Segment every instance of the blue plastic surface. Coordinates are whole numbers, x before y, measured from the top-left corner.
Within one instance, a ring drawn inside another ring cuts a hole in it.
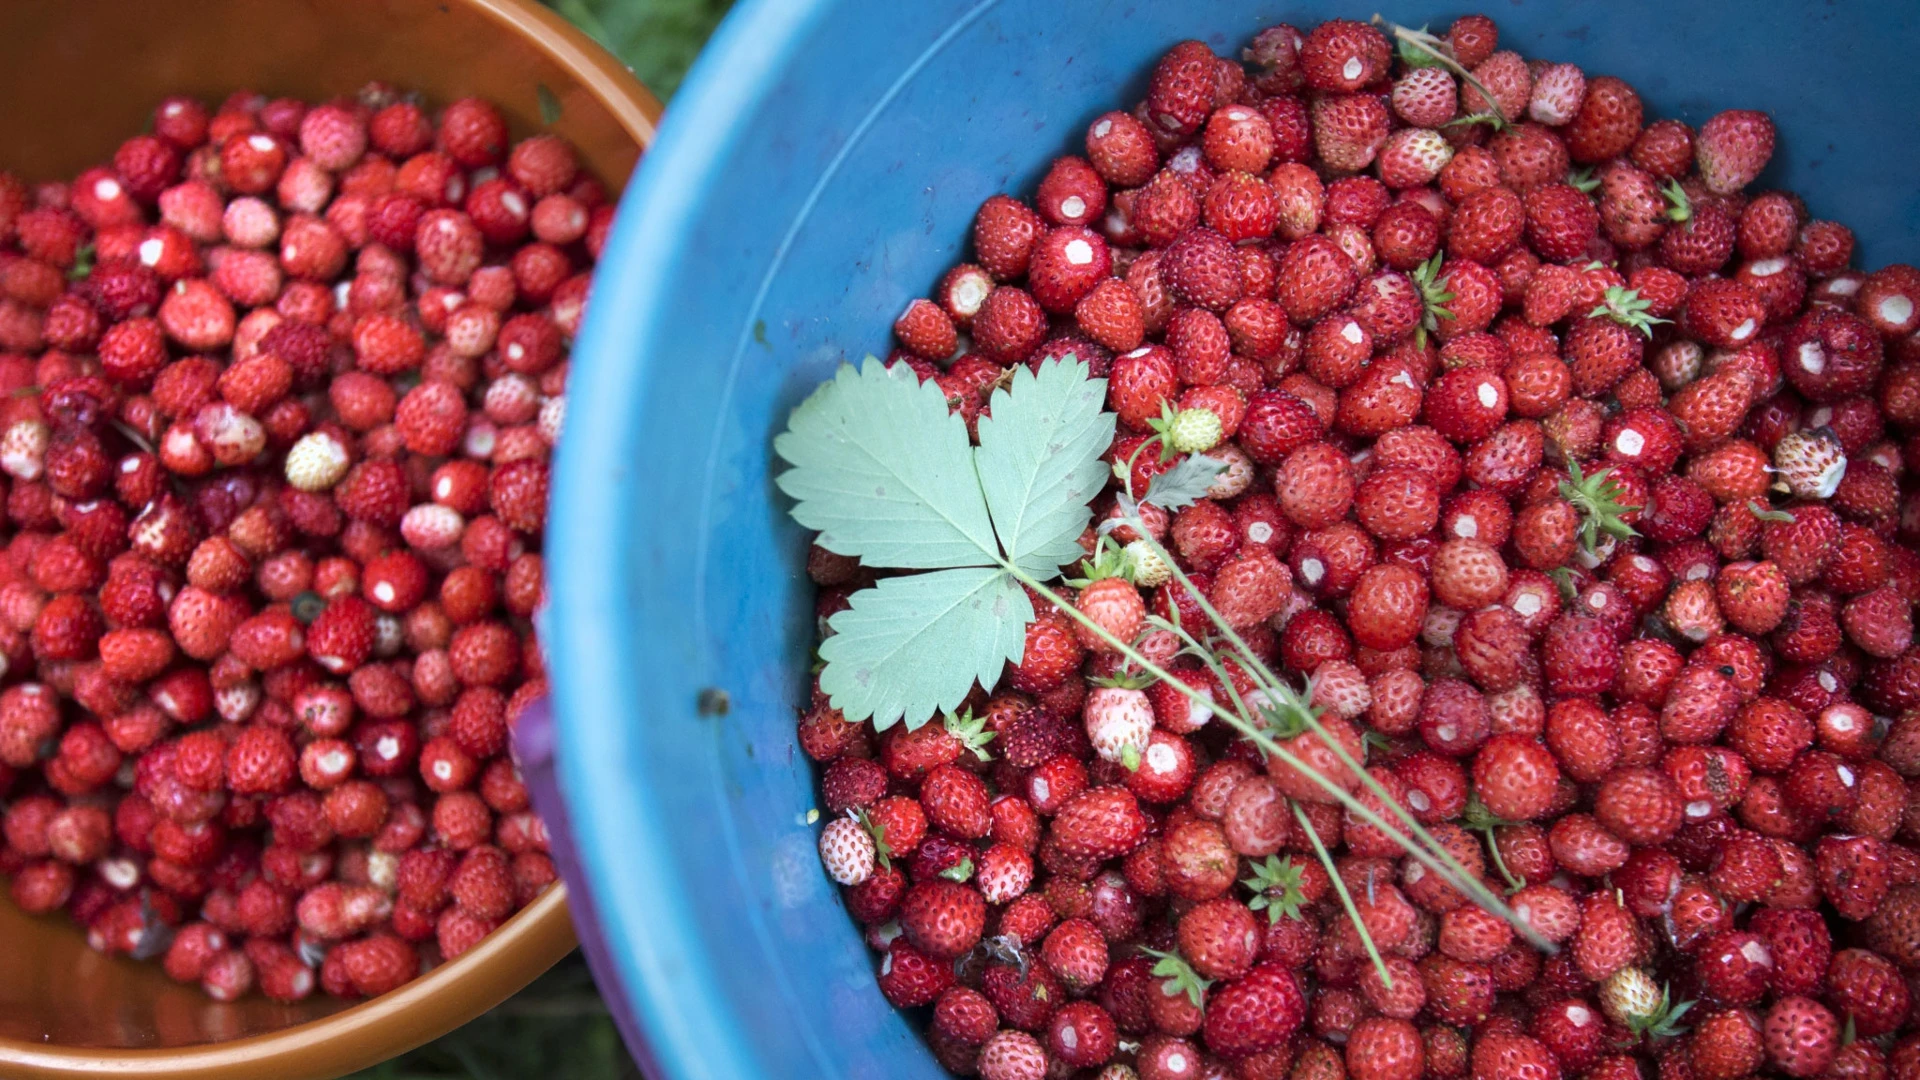
[[[960,256],[973,209],[992,192],[1027,191],[1054,154],[1079,151],[1090,118],[1138,98],[1154,58],[1174,41],[1195,36],[1230,55],[1264,24],[1372,15],[1372,4],[1071,0],[746,0],[724,26],[684,86],[625,200],[573,359],[567,436],[561,448],[548,547],[552,602],[546,637],[560,718],[560,774],[595,908],[648,1055],[664,1077],[934,1078],[942,1073],[874,987],[870,958],[815,856],[814,779],[792,736],[814,622],[799,533],[769,481],[770,441],[792,406],[842,359],[886,351],[891,319]],[[1627,78],[1657,115],[1699,122],[1722,107],[1766,108],[1782,129],[1770,181],[1804,192],[1815,215],[1843,219],[1861,232],[1861,265],[1920,260],[1919,67],[1911,57],[1920,11],[1913,2],[1688,4],[1656,0],[1515,1],[1490,5],[1507,47]],[[1445,25],[1459,10],[1406,5],[1382,11],[1401,22]],[[706,687],[726,692],[726,714],[697,706]]]

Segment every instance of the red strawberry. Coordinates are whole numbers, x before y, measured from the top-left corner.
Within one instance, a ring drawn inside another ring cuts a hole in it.
[[[1686,1053],[1694,1075],[1701,1080],[1737,1080],[1754,1072],[1764,1061],[1764,1049],[1760,1025],[1752,1013],[1744,1009],[1730,1009],[1707,1015],[1696,1024],[1688,1040]]]
[[[1862,949],[1848,949],[1835,954],[1824,976],[1829,1000],[1836,1010],[1847,1017],[1860,1037],[1869,1038],[1896,1030],[1905,1021],[1910,999],[1908,984],[1897,967],[1877,953]]]
[[[1175,46],[1165,54],[1154,69],[1145,105],[1146,119],[1167,135],[1184,137],[1198,131],[1212,110],[1218,59],[1203,42],[1185,41]]]
[[[1139,845],[1146,835],[1147,823],[1132,795],[1121,787],[1103,786],[1088,789],[1075,797],[1059,810],[1051,826],[1052,839],[1067,854],[1100,860],[1127,853]]]
[[[913,884],[902,898],[899,919],[906,939],[917,950],[937,960],[948,960],[964,954],[978,942],[984,929],[986,908],[984,900],[977,891],[969,886],[939,878]]]
[[[1548,183],[1532,188],[1525,196],[1526,237],[1529,243],[1544,260],[1563,262],[1584,257],[1598,232],[1600,219],[1592,201],[1578,189],[1563,183]]]
[[[1573,162],[1587,164],[1602,162],[1626,152],[1639,136],[1643,119],[1643,106],[1637,94],[1627,83],[1610,76],[1600,76],[1588,81],[1584,100],[1578,112],[1561,130]]]
[[[1710,278],[1697,284],[1688,292],[1681,322],[1688,333],[1705,344],[1723,348],[1734,348],[1753,337],[1767,318],[1764,306],[1752,290],[1736,281]]]
[[[1033,247],[1044,227],[1039,215],[1023,202],[1004,195],[995,195],[982,204],[973,224],[973,240],[979,262],[995,277],[1003,281],[1019,277],[1026,272]]]
[[[1335,19],[1317,25],[1299,45],[1298,60],[1299,70],[1310,88],[1327,92],[1351,93],[1385,78],[1392,57],[1388,42],[1377,29],[1365,23]]]
[[[1449,255],[1485,264],[1496,263],[1518,244],[1527,225],[1527,209],[1521,198],[1506,187],[1491,186],[1468,195],[1453,211],[1448,221],[1447,243]]]
[[[1839,1049],[1840,1033],[1838,1022],[1827,1008],[1807,997],[1793,996],[1776,1001],[1768,1013],[1764,1025],[1764,1040],[1768,1058],[1787,1075],[1803,1078],[1817,1076],[1825,1071]]]
[[[1733,194],[1753,181],[1765,167],[1772,155],[1775,140],[1774,125],[1766,114],[1751,110],[1728,110],[1715,115],[1701,127],[1694,139],[1695,158],[1702,180],[1709,191],[1719,195]]]
[[[1358,172],[1371,164],[1388,137],[1391,117],[1386,106],[1378,96],[1362,93],[1331,94],[1316,99],[1311,110],[1316,150],[1327,166],[1339,172]]]
[[[1208,1047],[1219,1055],[1238,1058],[1272,1048],[1288,1040],[1306,1017],[1306,1001],[1294,973],[1276,964],[1262,964],[1238,981],[1228,983],[1213,991],[1206,1005],[1203,1034]]]
[[[1310,323],[1346,302],[1358,280],[1351,261],[1331,240],[1318,234],[1305,237],[1289,246],[1279,262],[1275,296],[1294,323]]]

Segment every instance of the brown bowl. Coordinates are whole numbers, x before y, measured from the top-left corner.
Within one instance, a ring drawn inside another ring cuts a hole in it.
[[[655,130],[660,104],[618,61],[553,13],[529,0],[7,0],[0,4],[0,166],[28,180],[63,179],[110,156],[121,140],[144,128],[153,106],[167,94],[192,93],[214,104],[240,87],[312,100],[347,93],[376,78],[424,94],[434,105],[472,94],[498,103],[518,136],[545,127],[571,140],[588,168],[613,189],[623,184]],[[0,898],[0,1078],[135,1077],[151,1080],[318,1080],[365,1067],[437,1037],[509,997],[576,946],[562,888],[555,886],[470,952],[388,995],[355,1005],[320,995],[290,1006],[253,998],[223,1005],[168,980],[156,965],[94,954],[75,925],[61,918],[28,918]]]

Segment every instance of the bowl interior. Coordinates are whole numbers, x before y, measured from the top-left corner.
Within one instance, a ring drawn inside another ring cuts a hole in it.
[[[591,172],[617,191],[653,133],[659,105],[615,60],[537,3],[514,0],[214,0],[12,0],[0,11],[0,167],[30,181],[63,179],[110,157],[121,140],[146,128],[154,104],[171,93],[194,94],[214,105],[237,88],[315,100],[351,93],[374,78],[423,95],[430,106],[475,94],[498,103],[518,137],[547,128],[571,140]],[[158,966],[102,957],[87,948],[80,932],[64,918],[26,918],[0,894],[0,1070],[11,1076],[91,1075],[113,1057],[89,1051],[130,1049],[146,1052],[261,1036],[341,1012],[351,1004],[319,995],[292,1006],[253,998],[223,1006],[166,979]],[[515,991],[573,946],[565,909],[557,891],[502,930],[498,948],[475,951],[449,967],[469,974],[434,982],[453,1009],[414,999],[402,1010],[387,998],[356,1008],[351,1028],[372,1034],[329,1051],[308,1047],[295,1065],[253,1045],[258,1076],[330,1075],[369,1064],[460,1024]],[[114,1075],[169,1075],[164,1057],[116,1059]],[[231,1076],[236,1055],[193,1059],[179,1075]]]
[[[871,960],[815,855],[815,780],[793,737],[813,628],[811,589],[800,570],[806,542],[769,481],[770,442],[793,405],[842,361],[888,350],[890,320],[960,258],[973,210],[989,193],[1028,190],[1054,154],[1080,152],[1085,125],[1101,112],[1138,101],[1154,58],[1175,41],[1195,36],[1231,56],[1264,24],[1370,17],[1373,5],[1229,0],[1200,5],[1092,0],[764,0],[739,7],[676,98],[675,111],[626,201],[580,346],[551,522],[553,605],[548,626],[561,720],[561,773],[598,909],[652,1050],[672,1076],[937,1076],[940,1072],[874,986]],[[1838,217],[1860,230],[1862,266],[1920,256],[1920,194],[1910,182],[1920,154],[1912,110],[1920,75],[1903,48],[1918,18],[1911,4],[1803,5],[1793,0],[1759,0],[1733,20],[1719,7],[1639,0],[1497,4],[1504,45],[1628,79],[1654,115],[1700,122],[1723,107],[1768,109],[1782,132],[1768,182],[1801,190],[1815,215]],[[1457,12],[1404,6],[1388,14],[1443,26]]]

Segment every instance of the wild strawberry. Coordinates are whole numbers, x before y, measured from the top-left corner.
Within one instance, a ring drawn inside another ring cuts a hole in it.
[[[1579,110],[1561,130],[1572,160],[1578,163],[1597,163],[1617,156],[1628,150],[1640,134],[1643,118],[1643,106],[1638,96],[1627,83],[1609,76],[1601,76],[1587,81],[1586,95]]]
[[[1332,311],[1348,299],[1357,283],[1357,276],[1349,259],[1333,242],[1317,235],[1310,235],[1290,245],[1280,260],[1276,285],[1276,298],[1286,309],[1289,318],[1296,323],[1309,323]]]
[[[1839,1025],[1830,1011],[1810,998],[1795,996],[1776,1001],[1766,1016],[1763,1030],[1767,1056],[1781,1070],[1794,1077],[1812,1077],[1824,1072],[1839,1048]]]
[[[871,876],[875,868],[875,850],[873,838],[853,818],[837,818],[829,823],[822,832],[819,843],[822,861],[830,878],[840,884],[850,886],[861,884]]]
[[[969,886],[938,878],[913,884],[902,898],[899,919],[907,940],[918,950],[931,957],[948,960],[967,952],[977,943],[984,929],[985,902],[978,892]]]
[[[1709,191],[1722,195],[1737,192],[1755,179],[1770,160],[1774,146],[1774,126],[1766,114],[1750,110],[1728,110],[1715,115],[1700,128],[1694,139],[1695,158],[1703,182]]]
[[[1312,111],[1315,146],[1324,162],[1332,168],[1342,172],[1357,172],[1371,164],[1388,137],[1390,116],[1385,105],[1378,97],[1369,94],[1352,93],[1330,95],[1315,100]]]
[[[1203,1032],[1208,1047],[1218,1054],[1240,1057],[1279,1045],[1290,1037],[1305,1018],[1305,999],[1293,973],[1275,964],[1261,964],[1246,976],[1215,990],[1208,1001]]]

